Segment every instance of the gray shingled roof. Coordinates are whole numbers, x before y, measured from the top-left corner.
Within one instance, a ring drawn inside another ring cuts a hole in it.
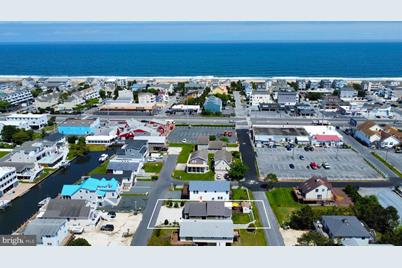
[[[354,216],[321,216],[321,222],[325,230],[331,238],[346,238],[361,237],[370,238],[371,236],[370,234],[361,221],[360,221]]]
[[[211,202],[186,202],[183,210],[184,214],[186,214],[190,217],[230,217],[231,215],[231,211],[230,209],[225,207],[223,202],[213,201],[209,201]]]
[[[196,160],[198,158],[202,159],[202,160],[207,162],[208,160],[208,151],[206,150],[198,150],[200,151],[195,151],[192,153],[191,153],[190,157],[190,161]]]
[[[220,161],[222,160],[228,162],[226,163],[231,163],[232,159],[232,155],[231,152],[229,152],[225,150],[220,150],[216,152],[214,158],[215,162]]]
[[[53,237],[56,236],[61,227],[66,224],[67,221],[64,219],[34,219],[33,221],[26,226],[23,232],[24,235],[35,235],[36,237],[37,244],[42,244],[42,237],[47,236]]]
[[[51,199],[48,204],[45,212],[41,218],[57,219],[76,218],[81,218],[88,219],[90,212],[90,207],[86,205],[86,200],[62,199]]]
[[[205,191],[209,192],[213,191],[222,192],[230,191],[230,182],[228,181],[190,181],[189,184],[189,190],[190,192],[195,191],[200,191],[198,192]]]
[[[139,166],[139,163],[135,162],[126,162],[114,161],[110,161],[107,168],[109,170],[114,170],[131,171],[137,171]]]
[[[208,145],[209,139],[209,137],[207,136],[198,136],[197,141],[197,145]]]
[[[179,233],[180,237],[206,238],[217,238],[215,239],[224,238],[233,238],[234,236],[233,224],[232,220],[183,220],[180,224],[180,229]]]

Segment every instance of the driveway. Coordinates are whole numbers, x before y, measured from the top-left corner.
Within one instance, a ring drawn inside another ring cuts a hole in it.
[[[142,220],[137,230],[131,243],[132,246],[146,246],[149,240],[152,235],[152,229],[148,229],[148,224],[152,217],[154,213],[158,213],[160,209],[162,202],[158,202],[158,199],[162,199],[166,197],[169,187],[172,182],[171,175],[176,165],[177,155],[169,155],[166,160],[160,173],[159,179],[156,181],[150,193],[146,208],[143,212]],[[151,223],[151,227],[153,225],[156,223]]]
[[[244,129],[237,129],[236,131],[240,146],[240,148],[239,148],[243,162],[248,168],[245,175],[245,179],[248,180],[256,180],[258,179],[258,175],[256,167],[255,153],[250,139],[249,132],[248,130]]]
[[[265,227],[270,226],[270,229],[263,229],[269,246],[285,246],[284,241],[282,236],[279,230],[279,225],[267,199],[265,192],[257,191],[252,193],[255,200],[260,200],[264,203],[259,202],[255,202],[257,208],[260,216],[261,222]]]

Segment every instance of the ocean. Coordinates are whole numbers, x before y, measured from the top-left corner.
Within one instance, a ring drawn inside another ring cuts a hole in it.
[[[261,77],[295,76],[300,77],[402,77],[402,42],[241,42],[152,42],[112,43],[108,42],[78,43],[70,43],[6,43],[0,44],[0,75],[79,76],[188,76]]]

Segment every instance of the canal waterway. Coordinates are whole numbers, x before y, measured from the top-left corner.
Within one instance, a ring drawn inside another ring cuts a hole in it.
[[[10,234],[13,232],[34,214],[38,211],[38,202],[39,202],[47,197],[55,198],[60,192],[64,184],[72,184],[79,180],[80,178],[99,165],[98,158],[103,152],[89,152],[86,156],[73,160],[67,168],[59,170],[34,187],[26,194],[12,201],[11,206],[4,211],[0,211],[0,234]]]

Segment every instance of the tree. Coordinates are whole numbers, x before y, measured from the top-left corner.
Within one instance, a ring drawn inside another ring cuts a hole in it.
[[[397,246],[402,246],[402,227],[401,227],[394,229],[395,230],[385,232],[381,237],[379,241],[380,244],[391,244]]]
[[[114,91],[114,95],[113,99],[116,100],[119,96],[119,90],[117,86]]]
[[[41,133],[41,137],[43,138],[47,136],[47,133],[44,128],[43,130],[42,128]]]
[[[335,89],[332,94],[334,96],[339,96],[340,94],[340,90],[339,89]]]
[[[53,126],[54,125],[56,121],[56,117],[55,116],[51,116],[49,120],[48,121],[48,126]]]
[[[9,102],[4,100],[0,100],[0,110],[3,111],[8,111],[9,107],[11,106]]]
[[[265,178],[265,181],[279,182],[278,181],[277,175],[273,173],[269,173]]]
[[[106,94],[105,90],[101,89],[99,92],[99,96],[103,99],[105,99],[106,98]]]
[[[27,141],[32,140],[32,136],[29,131],[19,130],[17,132],[13,134],[12,138],[13,142],[19,145]]]
[[[68,244],[68,246],[91,246],[91,245],[86,239],[82,238],[78,238],[71,240]]]
[[[235,160],[230,164],[230,169],[228,173],[229,177],[234,180],[242,180],[247,170],[247,166],[244,165],[239,159]]]
[[[6,142],[12,142],[12,139],[13,135],[19,130],[14,126],[6,126],[8,125],[4,126],[1,132],[2,140]]]
[[[305,233],[300,237],[297,240],[298,245],[301,246],[334,246],[335,244],[333,240],[326,237],[325,237],[317,232],[315,231],[310,231],[306,233]]]
[[[308,92],[306,96],[306,98],[307,98],[311,101],[315,101],[321,99],[323,95],[322,93],[316,92]]]
[[[38,87],[37,87],[31,90],[31,92],[32,96],[34,97],[38,97],[42,91],[42,89]]]
[[[78,139],[77,136],[73,135],[74,136],[69,136],[67,139],[68,143],[71,144],[75,144],[75,143],[77,140]]]
[[[210,135],[209,138],[210,141],[215,141],[216,140],[216,136],[214,135]]]
[[[305,230],[310,229],[313,227],[313,223],[316,219],[316,217],[314,214],[314,212],[310,206],[305,206],[295,212],[291,215],[290,222],[289,226],[293,229],[301,230]]]

